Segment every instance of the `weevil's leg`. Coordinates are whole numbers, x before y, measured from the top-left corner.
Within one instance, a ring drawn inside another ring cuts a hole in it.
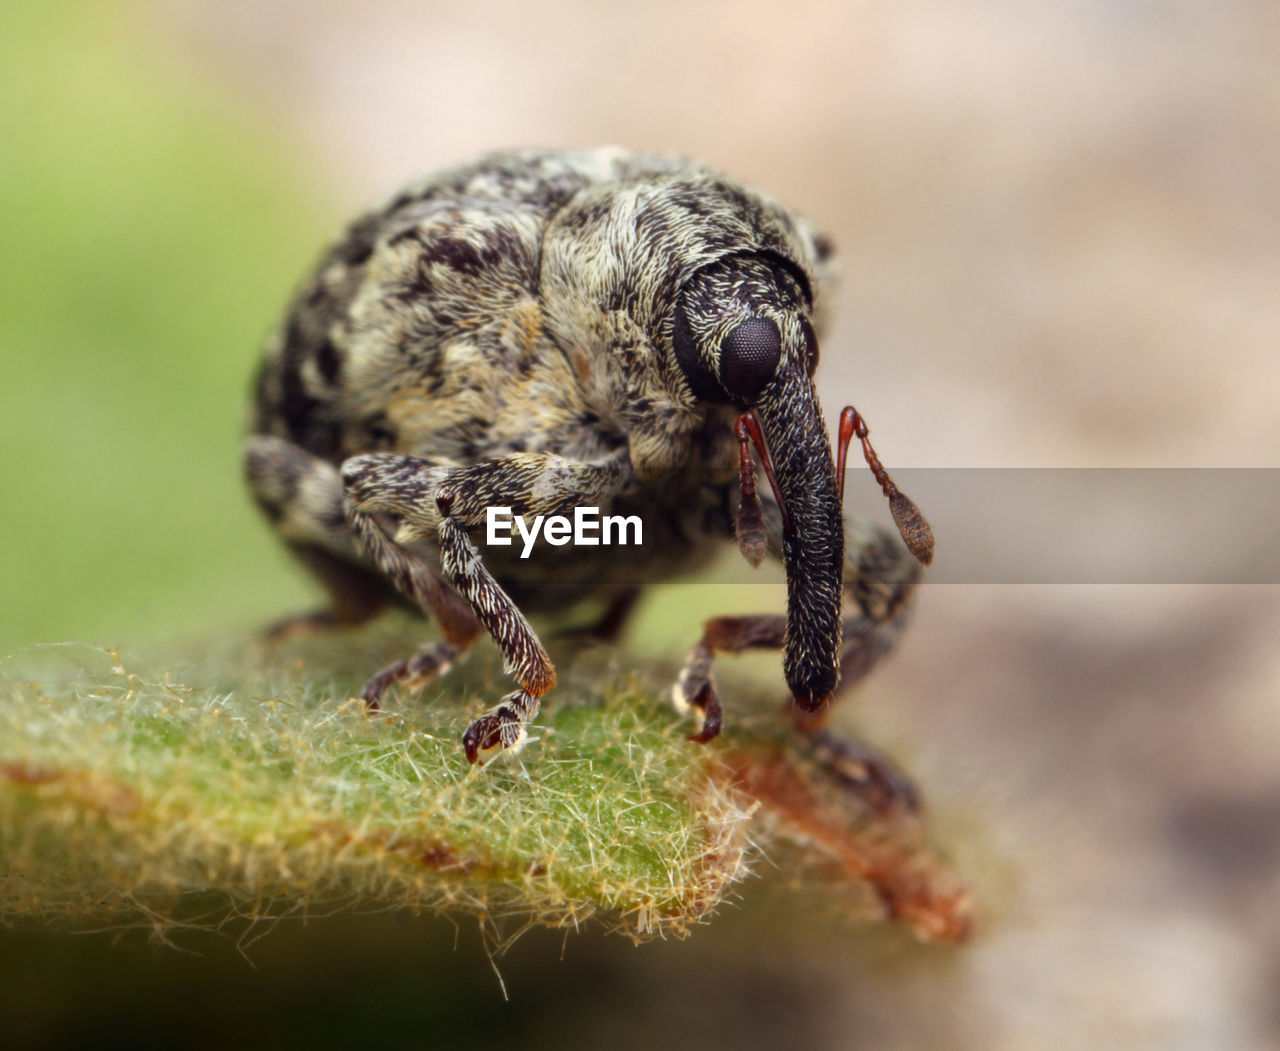
[[[555,684],[555,669],[529,623],[486,568],[464,530],[483,522],[489,506],[510,506],[516,515],[561,514],[576,505],[605,502],[632,478],[625,451],[595,464],[544,454],[523,453],[452,468],[435,461],[383,454],[356,457],[343,464],[343,477],[347,490],[347,518],[382,570],[403,587],[415,587],[414,569],[400,543],[424,538],[434,526],[444,575],[503,653],[506,669],[521,686],[469,726],[463,744],[470,762],[488,758],[500,751],[518,749],[526,739],[525,726],[537,713],[540,697]],[[398,523],[395,541],[387,539],[374,517],[378,514],[393,516]]]
[[[689,738],[702,744],[709,742],[721,732],[723,711],[714,683],[712,670],[715,655],[722,652],[736,653],[751,649],[781,649],[785,640],[786,619],[782,615],[762,615],[713,618],[705,622],[703,637],[691,650],[672,693],[673,703],[681,714],[697,713],[701,718],[700,730]]]
[[[916,590],[923,577],[923,567],[892,533],[875,525],[854,520],[846,523],[844,585],[846,596],[852,600],[852,609],[844,621],[844,641],[841,653],[841,678],[836,694],[843,692],[860,680],[894,647],[909,622]]]
[[[923,569],[915,557],[887,530],[856,520],[846,525],[846,553],[844,585],[852,610],[844,619],[840,682],[832,701],[867,675],[893,648],[909,621],[915,591],[923,577]],[[817,759],[838,778],[879,809],[917,810],[921,802],[916,788],[888,757],[865,743],[840,737],[824,728],[831,706],[809,714],[794,705],[787,705],[798,730],[808,738]]]
[[[437,498],[444,515],[439,526],[441,558],[445,575],[466,600],[503,655],[506,669],[520,684],[520,689],[504,697],[500,703],[471,724],[462,739],[469,762],[486,759],[500,751],[521,748],[526,738],[525,726],[537,713],[541,696],[555,685],[556,674],[554,666],[526,619],[485,567],[459,522],[448,513],[450,496],[442,495]]]
[[[846,525],[844,586],[851,607],[843,622],[840,682],[832,700],[860,680],[890,651],[907,624],[914,590],[923,575],[919,564],[890,532],[856,521]],[[702,728],[690,739],[704,743],[714,738],[721,729],[722,709],[713,678],[713,662],[717,653],[737,653],[752,649],[781,649],[785,639],[786,618],[777,614],[714,618],[705,623],[703,638],[692,648],[672,694],[675,705],[683,714],[693,710],[702,715]],[[919,802],[914,789],[889,759],[868,745],[845,740],[823,729],[831,706],[809,714],[788,701],[788,709],[798,730],[808,739],[817,758],[874,806],[915,809]],[[765,513],[774,513],[766,502]]]
[[[414,518],[425,500],[429,504],[434,484],[455,467],[451,464],[405,456],[380,454],[353,458],[344,463],[341,475],[345,491],[344,519],[369,561],[407,598],[438,622],[445,639],[425,646],[410,658],[397,661],[378,671],[366,684],[361,694],[368,708],[376,710],[390,686],[403,682],[415,691],[431,679],[447,672],[453,663],[465,655],[480,632],[480,625],[465,601],[420,554],[404,545],[423,536],[423,523]],[[383,522],[396,529],[395,540],[387,535]]]
[[[443,675],[450,670],[453,663],[467,654],[470,642],[458,643],[446,639],[425,645],[413,657],[394,662],[376,673],[366,684],[361,695],[369,710],[379,709],[381,698],[391,686],[399,684],[412,691],[417,691],[433,679]]]
[[[257,503],[284,539],[289,551],[318,578],[330,596],[330,607],[278,620],[263,632],[272,641],[328,628],[358,625],[379,614],[391,596],[385,582],[360,564],[361,558],[343,518],[341,480],[336,468],[288,441],[270,436],[253,436],[246,444],[243,461],[246,478]]]
[[[593,464],[545,454],[521,453],[473,464],[451,476],[437,491],[436,502],[441,514],[439,538],[445,574],[464,596],[504,655],[507,669],[522,686],[474,722],[463,736],[468,760],[486,759],[500,751],[520,749],[526,738],[525,726],[537,713],[542,695],[555,685],[555,668],[525,618],[483,565],[463,528],[481,524],[489,506],[509,506],[517,515],[547,515],[571,513],[574,506],[604,503],[634,478],[626,450]]]

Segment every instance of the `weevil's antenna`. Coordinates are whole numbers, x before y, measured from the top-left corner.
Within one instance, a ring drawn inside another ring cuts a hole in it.
[[[869,430],[863,418],[853,406],[846,406],[842,411],[840,419],[838,455],[838,491],[842,502],[847,451],[852,438],[856,435],[861,441],[864,457],[883,493],[889,499],[891,512],[906,546],[921,563],[929,565],[933,557],[934,540],[931,528],[915,503],[899,490],[883,466],[869,441]]]
[[[777,482],[763,432],[753,411],[749,409],[739,415],[735,429],[740,443],[740,452],[746,449],[745,437],[749,437],[756,450],[778,505],[785,535],[790,536],[792,531],[791,520]],[[754,495],[754,479],[751,486]]]
[[[838,440],[837,471],[837,485],[839,502],[843,508],[847,455],[848,449],[854,430],[853,421],[849,414],[861,419],[851,405],[841,412]]]
[[[741,489],[739,506],[735,524],[735,531],[740,551],[753,568],[759,566],[767,552],[767,534],[761,505],[755,488],[755,470],[749,449],[750,436],[744,418],[747,412],[738,417],[735,426],[735,432],[739,444]]]

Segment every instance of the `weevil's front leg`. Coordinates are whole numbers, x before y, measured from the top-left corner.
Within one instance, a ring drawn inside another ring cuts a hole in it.
[[[368,559],[398,590],[439,623],[444,639],[422,647],[413,657],[392,663],[372,676],[361,691],[367,707],[377,709],[386,691],[399,682],[414,690],[448,671],[452,664],[465,655],[482,628],[468,605],[419,554],[403,545],[414,537],[414,516],[424,501],[430,506],[434,482],[455,467],[451,464],[429,461],[411,456],[359,456],[343,464],[344,519]],[[383,527],[384,521],[397,525],[396,539],[389,537]]]
[[[921,567],[894,536],[876,527],[855,521],[846,526],[844,589],[852,608],[843,621],[843,644],[840,657],[841,679],[832,701],[866,675],[894,646],[909,618],[913,593],[922,575]],[[713,677],[713,664],[716,653],[737,653],[753,649],[781,649],[785,641],[786,619],[781,614],[714,618],[706,622],[702,639],[692,648],[672,694],[676,706],[682,712],[696,711],[702,718],[702,727],[691,739],[705,743],[721,732],[722,708]],[[831,705],[810,714],[791,704],[787,705],[798,730],[809,739],[818,758],[838,776],[877,806],[901,806],[916,809],[916,791],[887,758],[869,746],[844,740],[824,729]]]
[[[556,675],[554,665],[528,622],[485,567],[458,520],[449,513],[453,498],[449,492],[442,492],[436,500],[443,515],[439,527],[442,566],[446,576],[470,604],[482,625],[497,644],[504,657],[505,671],[515,677],[521,685],[468,727],[463,742],[468,759],[472,763],[505,750],[519,750],[526,738],[525,726],[537,714],[541,696],[555,685]]]
[[[706,744],[720,734],[723,721],[723,711],[713,678],[713,664],[716,653],[737,653],[752,649],[782,649],[785,639],[786,619],[778,614],[714,618],[705,622],[703,637],[692,649],[674,688],[672,698],[677,710],[684,714],[696,713],[701,719],[700,730],[689,739]]]
[[[378,454],[352,458],[342,469],[348,490],[348,517],[359,535],[384,549],[379,565],[397,581],[415,585],[414,570],[400,544],[425,537],[433,527],[445,578],[501,649],[507,670],[521,686],[471,725],[464,736],[464,747],[471,762],[522,746],[526,724],[537,714],[541,696],[555,684],[555,668],[526,619],[486,568],[467,535],[465,528],[483,523],[488,507],[505,506],[522,515],[564,513],[576,505],[605,502],[632,478],[625,451],[595,464],[544,454],[516,454],[448,470],[433,462],[410,457]],[[396,541],[389,540],[375,519],[376,514],[392,515],[398,522]]]
[[[522,614],[485,568],[463,528],[480,524],[490,506],[508,506],[518,515],[545,515],[571,513],[573,506],[606,502],[633,478],[625,450],[598,463],[585,463],[547,454],[518,454],[474,464],[450,476],[438,489],[436,502],[442,516],[438,529],[444,574],[467,600],[504,655],[507,673],[513,674],[521,686],[469,726],[462,741],[471,763],[507,750],[519,750],[526,738],[525,726],[537,715],[541,696],[555,685],[556,672],[542,645]]]

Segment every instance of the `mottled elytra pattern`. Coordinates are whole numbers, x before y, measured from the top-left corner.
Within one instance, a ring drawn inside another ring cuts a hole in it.
[[[786,563],[787,615],[711,621],[676,689],[676,701],[703,717],[697,740],[708,741],[720,730],[721,705],[710,675],[715,652],[765,646],[783,649],[785,680],[811,731],[839,686],[864,674],[900,633],[920,570],[893,536],[843,520],[830,441],[812,381],[835,269],[831,241],[767,195],[687,159],[608,149],[506,152],[422,179],[355,221],[314,270],[270,343],[260,372],[244,470],[256,500],[293,551],[317,572],[332,597],[333,610],[292,621],[297,627],[356,622],[377,612],[389,588],[438,622],[443,639],[375,674],[364,691],[371,707],[394,685],[413,687],[449,668],[483,631],[499,646],[518,688],[469,727],[463,743],[472,762],[518,748],[556,671],[521,609],[564,610],[589,597],[624,612],[647,583],[707,562],[731,537],[742,487],[738,538],[754,564],[768,551]],[[621,552],[607,547],[539,548],[525,561],[512,546],[478,548],[490,506],[525,516],[570,514],[580,505],[644,518],[645,543]],[[734,420],[749,408],[759,454],[775,473],[763,502],[755,496],[754,462],[734,431]],[[842,590],[857,610],[842,614]]]

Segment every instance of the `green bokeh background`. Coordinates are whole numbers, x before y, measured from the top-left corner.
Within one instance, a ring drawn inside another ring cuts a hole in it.
[[[107,643],[260,619],[302,600],[305,587],[276,548],[244,495],[237,466],[249,381],[260,344],[305,265],[338,222],[299,167],[287,133],[255,119],[249,100],[231,97],[167,54],[125,4],[77,3],[7,5],[0,25],[4,141],[0,144],[0,231],[4,276],[0,284],[0,340],[4,364],[0,400],[0,581],[7,598],[0,612],[0,653],[32,641],[87,639]]]

